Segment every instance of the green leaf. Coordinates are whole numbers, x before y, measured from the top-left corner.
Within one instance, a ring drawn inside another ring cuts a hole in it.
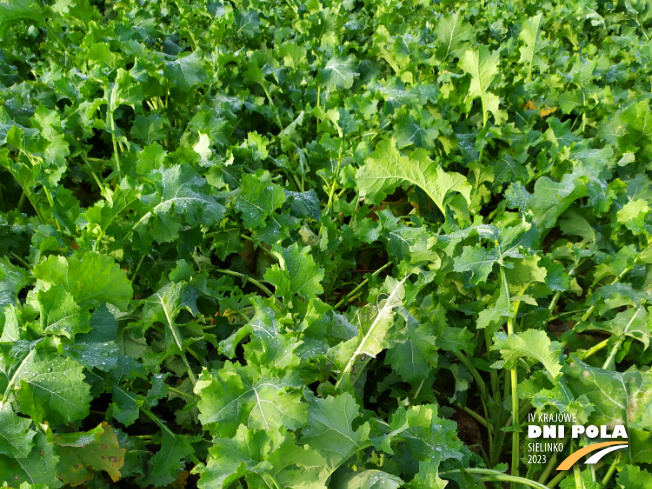
[[[446,61],[450,55],[451,58],[459,58],[473,37],[474,32],[472,27],[464,21],[464,19],[459,10],[454,13],[447,15],[440,19],[435,30],[440,46],[438,53],[440,59]]]
[[[495,349],[499,349],[504,360],[506,368],[512,368],[524,356],[535,360],[541,363],[544,367],[551,381],[557,381],[561,374],[562,369],[560,359],[562,345],[556,342],[552,343],[545,332],[537,330],[530,329],[520,333],[512,334],[508,336],[501,332],[497,334],[494,340],[495,344]]]
[[[377,305],[367,305],[356,312],[356,316],[358,324],[358,335],[339,344],[329,352],[329,357],[332,357],[336,365],[341,368],[339,379],[336,388],[343,381],[348,381],[349,377],[358,358],[362,357],[362,362],[366,358],[373,358],[383,350],[389,347],[392,343],[392,339],[388,333],[394,324],[394,310],[402,305],[405,295],[404,284],[407,278],[397,281],[388,276],[383,288],[384,298],[379,301]],[[362,366],[358,365],[356,369],[356,375],[360,374]]]
[[[492,240],[496,248],[488,249],[478,246],[464,246],[462,254],[455,258],[454,270],[460,272],[471,272],[470,283],[475,285],[486,282],[488,276],[496,262],[507,268],[513,280],[520,283],[529,278],[533,281],[540,281],[542,275],[545,279],[545,271],[537,267],[538,257],[525,257],[521,252],[521,248],[532,248],[538,240],[538,232],[533,226],[524,224],[503,228],[483,225],[471,229],[478,232],[481,238]],[[518,258],[523,260],[506,263],[506,258]],[[527,271],[531,271],[530,277]]]
[[[270,464],[265,461],[277,444],[278,435],[275,431],[255,430],[250,430],[244,425],[240,425],[233,438],[220,438],[215,440],[213,445],[209,450],[209,454],[205,466],[198,466],[193,472],[200,474],[200,480],[197,486],[201,489],[219,489],[229,487],[230,483],[248,474],[247,480],[251,483],[251,474],[259,475],[252,480],[260,481],[259,476],[264,478],[270,469]]]
[[[0,3],[0,36],[4,37],[6,31],[9,26],[13,25],[16,21],[25,19],[32,20],[38,24],[43,25],[46,21],[46,16],[41,5],[36,0],[11,0],[9,1],[4,1]]]
[[[275,252],[280,264],[271,266],[265,273],[265,280],[276,287],[276,295],[289,300],[295,294],[307,300],[321,294],[324,290],[320,283],[324,276],[324,270],[319,268],[310,254],[310,247],[306,246],[300,249],[296,242],[287,247]]]
[[[131,130],[131,135],[137,138],[145,144],[149,146],[156,141],[160,141],[165,140],[166,135],[164,130],[165,120],[156,113],[151,113],[147,115],[140,115],[136,116],[133,126]]]
[[[415,320],[408,320],[406,326],[395,339],[395,344],[390,347],[385,358],[385,364],[392,366],[402,379],[416,387],[430,375],[432,366],[436,365],[437,357],[436,338],[428,325],[418,325]]]
[[[222,369],[210,373],[205,372],[196,385],[195,391],[201,398],[198,403],[200,413],[199,418],[203,425],[211,430],[216,436],[233,437],[241,423],[251,429],[269,430],[284,427],[288,429],[297,429],[305,424],[307,413],[306,404],[301,402],[301,390],[296,382],[290,378],[269,377],[250,366],[242,367],[226,362]]]
[[[617,221],[625,226],[635,234],[644,234],[646,231],[645,220],[650,211],[650,207],[646,201],[642,199],[638,199],[629,202],[622,207],[617,213]]]
[[[535,255],[522,258],[513,262],[512,267],[505,268],[505,273],[510,289],[515,296],[519,296],[525,292],[532,283],[544,283],[547,275],[547,269],[538,265],[541,258]]]
[[[399,149],[403,149],[407,146],[413,145],[418,148],[431,149],[435,146],[435,140],[439,136],[440,130],[446,126],[438,125],[432,120],[432,116],[426,111],[414,112],[400,112],[396,119],[394,135]]]
[[[334,478],[332,485],[333,489],[398,489],[403,484],[402,480],[394,475],[378,470],[373,469],[371,470],[364,470],[360,472],[351,472]]]
[[[648,439],[652,430],[652,414],[649,409],[652,404],[652,373],[648,371],[641,371],[633,367],[624,372],[617,372],[593,367],[574,358],[571,364],[567,369],[568,385],[576,396],[585,395],[595,408],[590,418],[590,423],[597,425],[609,425],[620,424],[625,426],[629,439],[628,452],[634,463],[647,461],[652,454]]]
[[[221,353],[222,353],[232,360],[235,356],[235,349],[238,344],[249,335],[253,335],[257,339],[273,339],[280,331],[280,325],[278,319],[276,319],[276,313],[273,309],[264,306],[260,298],[254,298],[252,301],[255,312],[253,318],[245,325],[235,332],[228,338],[220,342],[219,347]]]
[[[5,307],[11,304],[16,304],[18,300],[18,295],[23,288],[30,283],[29,275],[24,269],[14,266],[6,256],[0,259],[0,322],[4,317],[4,312]]]
[[[650,109],[649,100],[640,100],[632,104],[622,112],[618,143],[620,149],[624,152],[634,152],[640,151],[645,155],[649,157],[652,153],[652,128],[647,119]]]
[[[498,296],[494,305],[490,308],[486,308],[479,312],[476,324],[476,328],[483,329],[493,325],[502,325],[510,313],[510,307],[508,291],[504,287],[500,287]]]
[[[619,313],[612,319],[608,321],[594,322],[580,329],[608,331],[620,339],[627,337],[633,338],[643,343],[644,349],[648,348],[652,334],[652,328],[649,315],[644,308],[631,308]]]
[[[402,226],[389,232],[389,242],[387,248],[390,254],[413,265],[420,265],[429,264],[431,266],[440,262],[439,255],[432,249],[436,240],[434,236],[424,227],[408,227]]]
[[[537,45],[537,41],[541,28],[543,14],[539,14],[529,18],[524,22],[523,27],[518,37],[526,44],[520,48],[521,57],[519,62],[528,65],[527,81],[531,80],[532,71],[532,67],[535,55],[542,47]]]
[[[336,396],[330,396],[325,399],[314,398],[309,402],[307,426],[303,431],[301,442],[306,443],[325,457],[329,467],[333,470],[363,447],[370,433],[370,427],[368,423],[364,423],[354,430],[352,424],[359,412],[359,406],[350,394],[346,393]]]
[[[112,372],[116,378],[128,378],[136,374],[144,372],[142,365],[135,359],[122,353],[116,342],[118,334],[118,327],[116,319],[105,306],[100,306],[92,314],[89,321],[90,332],[82,334],[77,334],[74,343],[65,347],[66,355],[75,360],[88,369],[96,368],[104,372]]]
[[[163,431],[162,436],[161,448],[155,455],[148,460],[148,470],[146,479],[146,483],[154,485],[156,487],[165,486],[173,483],[179,474],[185,467],[185,461],[188,456],[195,452],[188,438],[184,436],[174,436],[168,431]]]
[[[477,284],[486,282],[488,276],[491,272],[495,263],[500,257],[496,249],[488,250],[480,247],[464,246],[462,254],[455,261],[454,270],[460,272],[471,271],[471,278],[470,283]]]
[[[34,276],[41,281],[55,286],[59,285],[72,295],[77,303],[101,304],[107,302],[115,305],[123,310],[127,308],[133,294],[131,283],[128,279],[125,272],[111,257],[96,253],[86,252],[86,253],[68,258],[57,256],[52,256],[34,267]]]
[[[259,13],[253,10],[244,12],[238,10],[235,14],[234,30],[237,35],[241,33],[247,37],[254,37],[259,31],[260,20],[259,19]]]
[[[538,228],[543,230],[553,228],[559,216],[577,199],[586,195],[586,190],[584,186],[576,186],[571,179],[565,179],[561,182],[555,182],[547,177],[541,177],[535,182],[534,191],[530,196],[528,193],[527,204],[529,209],[532,213],[534,223]]]
[[[61,487],[63,484],[57,477],[56,467],[58,459],[53,446],[47,442],[45,434],[39,433],[34,438],[34,447],[27,457],[19,459],[11,458],[4,455],[0,455],[0,483],[7,483],[11,487],[18,487],[22,484],[27,483],[35,485],[44,484],[49,489],[55,489]]]
[[[282,187],[273,183],[269,172],[264,172],[256,175],[250,174],[243,175],[240,188],[236,198],[235,208],[242,213],[243,224],[246,228],[251,229],[260,228],[265,226],[265,220],[269,217],[274,215],[274,211],[280,208],[285,201],[285,193]]]
[[[194,171],[190,165],[176,165],[171,167],[154,171],[149,177],[155,181],[155,188],[153,192],[142,196],[141,200],[147,210],[133,226],[133,230],[138,231],[143,242],[151,242],[152,236],[157,243],[170,242],[178,238],[181,230],[186,224],[191,226],[212,225],[220,221],[226,212],[225,207],[216,201],[210,193],[210,187],[203,178]]]
[[[466,51],[460,61],[460,65],[465,72],[471,75],[471,83],[469,89],[469,95],[474,99],[480,97],[482,105],[483,122],[485,126],[487,121],[489,112],[493,113],[495,123],[499,125],[507,119],[506,113],[499,110],[500,98],[493,93],[488,91],[499,70],[499,54],[496,52],[491,53],[486,46],[481,46],[479,50],[470,50]]]
[[[318,78],[319,82],[324,85],[329,89],[335,88],[344,89],[350,89],[353,84],[354,78],[358,76],[356,58],[352,55],[345,58],[337,56],[330,59],[325,66],[320,72]]]
[[[31,350],[16,367],[12,375],[12,381],[16,388],[15,395],[20,404],[22,412],[29,415],[35,422],[40,423],[47,421],[53,426],[73,422],[86,417],[89,411],[91,398],[90,393],[90,386],[84,382],[83,368],[77,362],[53,353]]]
[[[193,87],[200,84],[206,75],[206,71],[204,67],[204,58],[201,50],[196,50],[187,56],[179,57],[175,60],[166,62],[164,71],[166,79],[172,82],[173,86],[184,92],[188,91]]]
[[[652,474],[645,470],[637,466],[626,464],[616,477],[619,489],[646,489],[652,485]]]
[[[199,133],[199,140],[197,144],[192,147],[194,151],[199,154],[202,162],[206,162],[210,159],[212,155],[212,151],[210,147],[210,140],[207,134]]]
[[[311,255],[309,247],[303,247],[299,249],[298,243],[294,243],[288,247],[275,252],[280,264],[271,266],[264,275],[265,279],[277,288],[275,294],[289,301],[294,294],[298,295],[304,299],[308,300],[322,293],[323,289],[320,283],[324,276],[324,270],[317,265]]]
[[[47,335],[61,335],[71,339],[78,333],[88,332],[90,328],[89,321],[90,315],[87,310],[81,308],[75,301],[72,294],[66,291],[62,285],[58,285],[46,290],[42,290],[37,293],[37,298],[40,309],[40,324],[42,332]]]
[[[56,435],[50,432],[48,436],[50,442],[56,446],[56,452],[59,457],[59,463],[57,467],[59,476],[64,484],[79,485],[89,481],[95,477],[95,471],[105,471],[113,481],[117,482],[121,477],[120,470],[124,464],[124,457],[126,449],[120,448],[114,429],[104,422],[88,432],[78,432]]]
[[[442,419],[438,416],[436,407],[432,405],[411,406],[408,410],[400,406],[391,416],[389,426],[383,423],[380,427],[382,434],[371,439],[375,448],[403,459],[406,455],[399,444],[396,451],[392,446],[393,443],[404,441],[413,462],[418,462],[418,472],[409,485],[415,489],[426,489],[432,487],[444,487],[446,483],[438,476],[439,463],[448,459],[463,460],[466,456],[463,444],[457,437],[457,427],[454,422]]]
[[[107,201],[102,201],[96,202],[94,206],[87,209],[84,215],[89,224],[89,228],[97,234],[99,240],[106,233],[112,223],[116,222],[117,218],[124,212],[130,210],[133,204],[141,196],[138,191],[131,189],[125,190],[119,187],[115,191],[105,188],[103,193]]]
[[[440,165],[432,162],[425,151],[420,149],[414,151],[410,157],[403,156],[396,148],[394,140],[383,140],[356,173],[356,181],[360,189],[361,195],[366,197],[375,203],[379,203],[398,186],[406,183],[416,185],[426,192],[442,213],[446,215],[445,208],[452,198],[451,192],[460,192],[470,205],[470,199],[471,187],[463,176],[454,172],[445,172]]]
[[[161,289],[157,291],[144,301],[145,303],[142,316],[145,322],[150,323],[157,322],[172,328],[174,322],[183,309],[194,315],[199,315],[196,303],[197,297],[197,292],[191,285],[186,282],[167,282]]]
[[[34,445],[33,439],[37,432],[31,429],[31,420],[17,416],[11,408],[10,403],[4,402],[0,402],[0,454],[15,458],[24,458],[28,456]]]

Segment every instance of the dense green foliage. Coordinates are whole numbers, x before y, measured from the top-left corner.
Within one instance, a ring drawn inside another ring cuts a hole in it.
[[[652,485],[651,267],[652,47],[652,4],[648,1],[567,1],[271,0],[190,1],[0,0],[0,482],[12,487],[131,487],[407,489],[500,487],[500,480],[533,487],[649,489]],[[626,425],[630,445],[592,467],[582,464],[557,476],[556,464],[572,451],[595,440],[566,441],[565,451],[541,464],[528,463],[527,414],[574,413],[580,423]]]

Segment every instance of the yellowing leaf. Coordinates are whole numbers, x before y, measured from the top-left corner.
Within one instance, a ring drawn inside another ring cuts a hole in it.
[[[78,486],[94,478],[96,471],[105,471],[115,483],[121,478],[120,470],[124,464],[124,456],[127,450],[119,446],[117,438],[112,427],[105,422],[87,432],[76,432],[58,435],[48,433],[49,441],[57,447],[56,449],[60,459],[59,466],[59,475],[63,482],[72,486]]]
[[[550,107],[546,105],[546,106],[541,108],[540,113],[541,117],[545,117],[554,113],[557,109],[557,107]]]

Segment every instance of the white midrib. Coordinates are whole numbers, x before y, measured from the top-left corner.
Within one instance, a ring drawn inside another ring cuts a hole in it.
[[[167,322],[176,344],[180,351],[180,354],[186,367],[188,371],[189,377],[193,384],[193,386],[196,385],[197,381],[195,376],[186,357],[179,337],[178,336],[176,329],[172,320],[165,305],[163,298],[157,293],[155,294],[159,299],[159,303],[160,303],[166,317]]]
[[[455,17],[455,21],[451,30],[451,32],[447,48],[447,52],[444,58],[445,61],[447,57],[450,52],[450,49],[452,45],[452,42],[454,38],[455,28],[456,28],[459,17],[459,11],[457,11]]]
[[[352,366],[357,356],[361,354],[363,347],[371,336],[381,319],[393,309],[392,300],[408,277],[405,277],[394,289],[386,301],[384,306],[378,314],[371,326],[365,335],[347,364],[335,386],[336,390]]]
[[[21,363],[12,376],[3,395],[3,399],[6,400],[20,372],[25,365],[28,361],[35,353],[35,349],[32,349],[25,357],[21,362]]]

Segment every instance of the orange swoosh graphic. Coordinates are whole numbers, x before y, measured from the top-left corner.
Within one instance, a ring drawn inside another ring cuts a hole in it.
[[[556,470],[567,470],[571,468],[575,462],[576,462],[582,457],[587,454],[605,447],[613,445],[626,445],[627,442],[617,442],[604,442],[590,445],[583,448],[575,452],[568,457],[558,466]]]

